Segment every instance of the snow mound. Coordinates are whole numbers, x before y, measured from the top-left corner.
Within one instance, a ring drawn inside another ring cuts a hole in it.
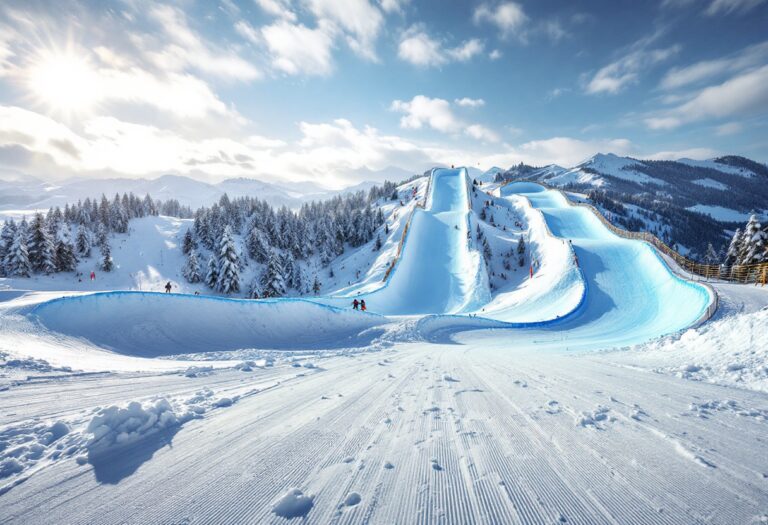
[[[272,510],[278,516],[289,519],[306,516],[313,506],[313,496],[306,496],[299,488],[290,488],[275,504]]]
[[[87,427],[87,431],[93,435],[87,444],[89,454],[99,454],[114,448],[130,445],[156,432],[177,426],[194,417],[193,411],[177,415],[169,401],[164,397],[153,402],[144,404],[134,401],[123,407],[114,405],[100,410],[93,418]]]
[[[275,349],[317,349],[367,346],[382,332],[370,329],[384,324],[387,320],[376,315],[339,309],[299,299],[253,301],[189,295],[145,292],[107,292],[95,294],[61,298],[38,305],[32,312],[43,326],[53,331],[86,339],[95,344],[120,353],[148,357],[252,348]]]

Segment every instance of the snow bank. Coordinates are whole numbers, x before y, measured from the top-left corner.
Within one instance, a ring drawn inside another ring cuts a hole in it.
[[[386,320],[380,316],[338,309],[299,299],[265,300],[245,300],[200,296],[143,292],[106,292],[97,294],[61,298],[38,305],[31,312],[43,326],[53,331],[86,339],[95,344],[121,353],[147,357],[251,348],[276,349],[318,349],[366,346],[381,332],[370,329],[385,324]]]
[[[291,488],[275,503],[272,510],[278,516],[289,519],[306,516],[313,506],[314,496],[306,496],[299,488]]]
[[[634,347],[624,355],[616,358],[664,373],[670,373],[689,380],[702,381],[768,392],[768,307],[756,312],[727,316],[694,329],[690,329],[677,336],[669,337]]]

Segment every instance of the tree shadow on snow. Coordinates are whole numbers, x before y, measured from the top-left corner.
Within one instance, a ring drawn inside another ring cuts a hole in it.
[[[123,447],[113,447],[105,451],[88,451],[88,461],[93,467],[96,480],[100,483],[116,485],[126,478],[134,474],[140,466],[151,459],[156,452],[166,446],[172,446],[173,437],[180,430],[181,426],[175,426],[154,433],[138,441]]]

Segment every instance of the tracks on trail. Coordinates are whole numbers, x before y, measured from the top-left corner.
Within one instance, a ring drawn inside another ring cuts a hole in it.
[[[311,523],[558,523],[748,523],[766,509],[768,458],[754,452],[764,447],[766,420],[730,409],[692,410],[698,404],[726,397],[742,408],[766,408],[766,395],[696,383],[619,366],[600,356],[541,355],[510,349],[503,351],[467,346],[421,344],[378,353],[326,359],[314,370],[280,368],[252,373],[217,372],[206,379],[211,388],[232,388],[268,380],[281,380],[279,385],[191,422],[148,459],[137,458],[138,468],[118,484],[98,483],[90,468],[68,460],[56,463],[0,497],[0,504],[12,523],[100,523],[286,523],[271,512],[273,502],[293,486],[315,498],[306,520]],[[131,385],[137,378],[113,377],[98,399],[100,405],[126,395],[120,384]],[[155,380],[167,390],[184,387],[183,378],[154,377],[144,379],[148,394]],[[87,393],[88,383],[73,382],[67,394]],[[358,504],[344,505],[351,492],[362,496]],[[17,390],[35,408],[35,394]],[[198,389],[205,378],[196,378],[190,382]],[[51,392],[40,392],[40,404]]]

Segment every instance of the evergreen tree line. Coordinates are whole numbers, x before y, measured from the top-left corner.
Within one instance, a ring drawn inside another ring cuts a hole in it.
[[[757,219],[756,215],[752,215],[743,229],[737,229],[734,234],[729,245],[723,264],[727,266],[738,265],[758,264],[768,262],[768,225],[764,228]]]
[[[191,209],[180,205],[177,200],[155,201],[148,195],[140,199],[131,193],[121,196],[116,194],[113,200],[108,200],[103,194],[100,201],[88,198],[73,205],[66,204],[63,210],[59,207],[49,209],[47,213],[36,213],[30,223],[24,218],[18,222],[11,220],[5,221],[0,232],[0,277],[29,277],[36,273],[45,274],[75,271],[79,260],[91,257],[94,245],[98,247],[100,252],[99,268],[103,271],[111,271],[114,265],[109,244],[109,233],[127,233],[130,219],[151,215],[166,214],[181,217],[192,217]],[[75,239],[70,235],[75,227]]]
[[[194,213],[194,224],[185,234],[183,248],[187,260],[182,273],[190,283],[204,282],[209,288],[225,294],[244,292],[251,298],[284,296],[291,289],[303,294],[319,292],[321,284],[316,274],[310,278],[306,269],[311,258],[318,261],[321,267],[326,267],[348,247],[357,248],[375,239],[373,249],[378,251],[382,247],[381,230],[388,231],[382,209],[375,204],[381,199],[399,199],[395,183],[387,182],[366,192],[361,191],[336,197],[329,200],[305,203],[297,210],[291,210],[286,207],[276,209],[267,202],[253,197],[230,198],[225,194],[213,206],[201,208]],[[263,265],[262,271],[247,285],[241,282],[241,272],[250,261]],[[200,259],[203,249],[211,253],[206,264]],[[239,235],[243,242],[238,250],[234,235]]]

